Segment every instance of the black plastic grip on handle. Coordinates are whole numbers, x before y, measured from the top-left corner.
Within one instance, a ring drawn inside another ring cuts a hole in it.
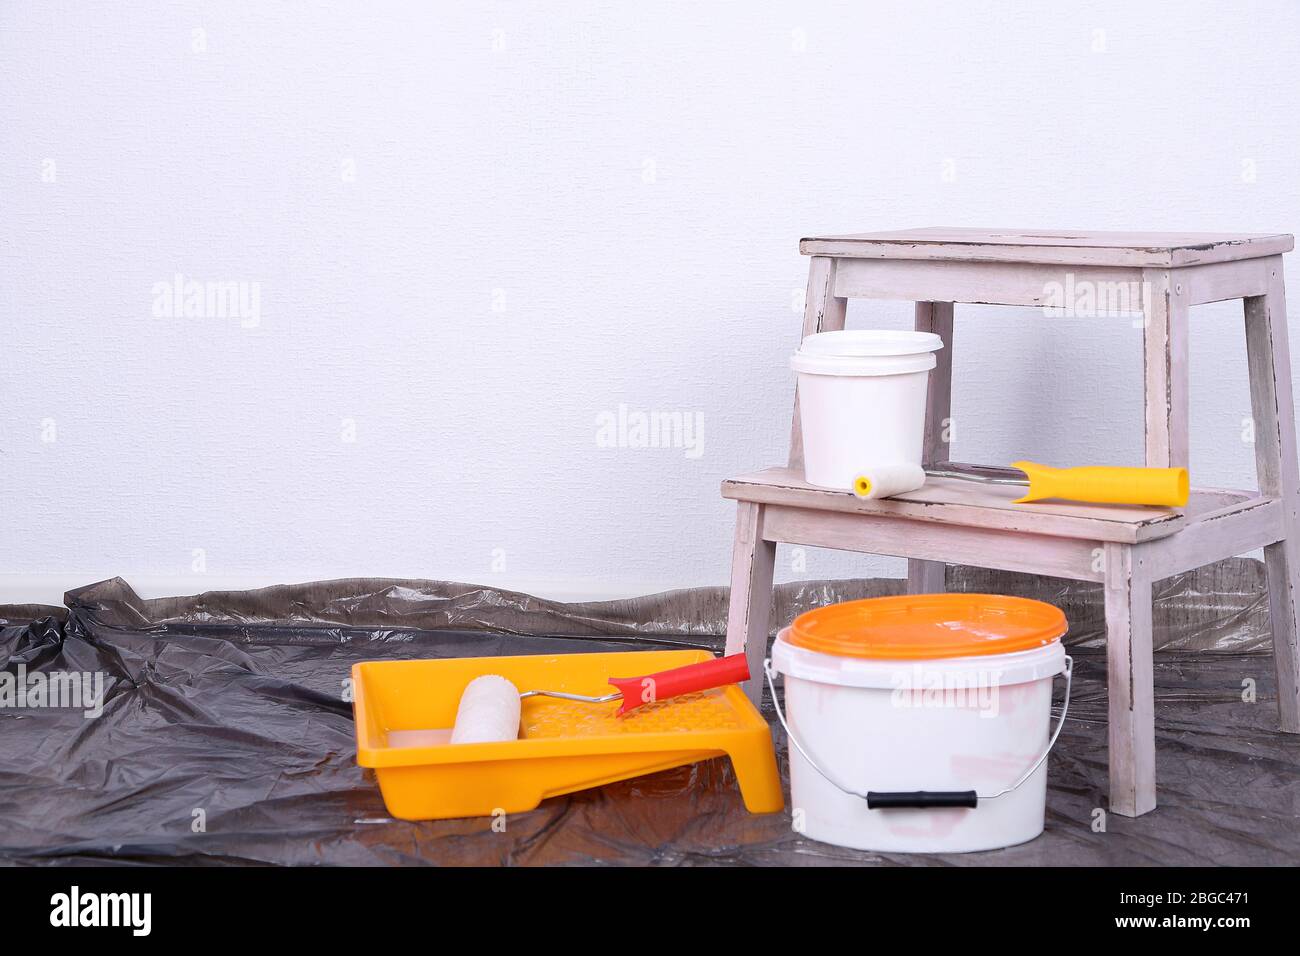
[[[977,804],[977,793],[973,790],[967,791],[904,791],[884,792],[868,791],[866,795],[868,809],[895,809],[906,808],[919,809],[942,808],[975,808]]]

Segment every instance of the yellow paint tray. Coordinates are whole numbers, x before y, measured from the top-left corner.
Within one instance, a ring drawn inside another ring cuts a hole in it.
[[[746,808],[755,814],[781,811],[783,799],[769,727],[738,686],[731,685],[645,705],[623,717],[614,716],[619,702],[593,704],[540,697],[522,700],[521,740],[453,745],[448,742],[462,692],[474,677],[498,673],[523,690],[544,689],[591,695],[608,693],[610,677],[635,676],[708,660],[712,655],[702,650],[683,650],[357,663],[352,670],[358,764],[374,769],[389,814],[411,820],[482,816],[531,810],[546,798],[724,755],[731,757]]]

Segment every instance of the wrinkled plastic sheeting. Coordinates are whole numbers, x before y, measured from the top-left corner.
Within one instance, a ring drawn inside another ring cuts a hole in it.
[[[361,628],[376,633],[409,630],[485,630],[514,635],[664,637],[670,645],[700,640],[713,647],[725,636],[728,589],[719,587],[678,590],[624,600],[584,603],[563,603],[490,587],[434,581],[351,579],[143,600],[118,578],[74,592],[75,603],[105,625],[129,628],[199,627],[210,623],[226,631],[237,626],[292,628]],[[1154,621],[1156,649],[1251,652],[1271,648],[1263,565],[1253,559],[1231,559],[1156,583]],[[1014,594],[1046,601],[1061,607],[1070,623],[1069,644],[1104,648],[1104,606],[1101,585],[964,567],[949,567],[946,587],[953,591]],[[792,582],[775,587],[772,615],[773,631],[807,610],[840,601],[902,593],[903,581],[895,579]],[[64,619],[66,608],[0,607],[0,620],[28,621],[47,616]]]
[[[406,823],[388,817],[371,773],[356,766],[351,709],[344,692],[352,663],[364,660],[698,647],[720,650],[725,620],[725,589],[701,589],[615,602],[564,604],[495,589],[439,582],[351,580],[143,601],[119,578],[70,592],[66,608],[0,607],[0,662],[6,671],[103,673],[106,700],[100,717],[88,719],[78,710],[0,708],[0,861],[13,862],[436,864],[863,864],[882,863],[1023,864],[1284,864],[1300,860],[1300,739],[1279,733],[1261,572],[1256,561],[1230,561],[1162,583],[1157,592],[1156,625],[1162,652],[1156,663],[1159,810],[1134,821],[1099,812],[1106,806],[1106,700],[1100,593],[1095,587],[957,568],[949,570],[949,589],[1027,594],[1064,607],[1078,663],[1071,714],[1050,764],[1046,833],[1028,844],[989,853],[916,857],[853,851],[808,841],[792,830],[790,813],[754,816],[743,808],[728,761],[718,759],[545,801],[536,811],[512,816],[503,834],[481,819]],[[776,621],[830,601],[898,592],[898,581],[835,581],[782,585],[775,596]],[[784,742],[777,750],[786,775]]]

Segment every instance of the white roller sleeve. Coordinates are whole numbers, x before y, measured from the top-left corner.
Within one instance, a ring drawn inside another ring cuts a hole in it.
[[[521,708],[519,691],[509,680],[497,675],[483,675],[471,681],[461,697],[451,737],[451,744],[493,742],[518,739]]]
[[[910,464],[895,464],[873,467],[859,471],[853,483],[854,491],[858,497],[871,500],[890,497],[919,489],[924,485],[926,475],[922,467]]]

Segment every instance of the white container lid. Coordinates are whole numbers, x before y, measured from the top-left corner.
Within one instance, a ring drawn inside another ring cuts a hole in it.
[[[804,338],[799,351],[808,355],[849,357],[910,355],[936,351],[944,347],[941,337],[934,333],[911,331],[874,330],[840,330],[814,334]]]
[[[839,330],[806,336],[790,362],[796,372],[812,374],[854,376],[875,376],[927,371],[938,363],[932,353],[944,346],[940,336],[927,332],[880,330]]]

